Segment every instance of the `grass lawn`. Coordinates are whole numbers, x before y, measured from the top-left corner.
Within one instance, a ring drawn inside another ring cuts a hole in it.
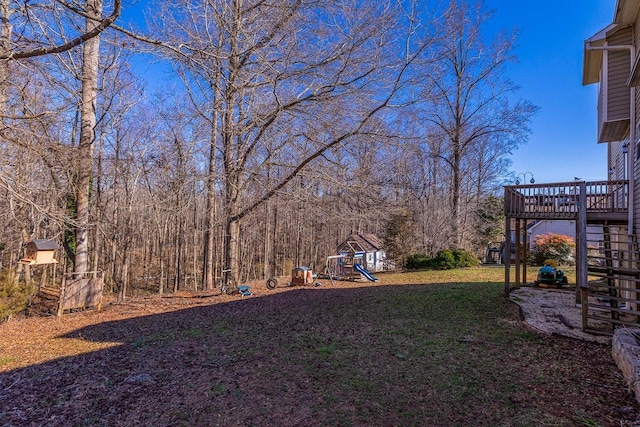
[[[631,425],[640,417],[633,396],[627,391],[606,346],[558,337],[544,337],[528,329],[519,319],[517,306],[503,298],[502,268],[477,268],[464,270],[380,275],[379,283],[342,284],[280,289],[276,292],[260,291],[253,297],[169,302],[158,299],[108,307],[101,313],[75,313],[59,319],[23,319],[0,325],[0,425],[158,425],[381,426],[470,426],[588,426]],[[8,341],[18,334],[25,337],[22,345]]]

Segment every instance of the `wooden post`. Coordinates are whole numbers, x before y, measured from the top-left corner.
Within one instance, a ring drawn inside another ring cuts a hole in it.
[[[60,292],[59,300],[58,304],[57,315],[58,317],[62,316],[64,309],[64,302],[65,296],[66,282],[67,274],[63,274]]]
[[[522,249],[521,240],[521,220],[516,219],[515,226],[515,283],[516,287],[521,287],[521,253]]]
[[[528,252],[529,246],[527,238],[527,222],[526,218],[523,222],[523,237],[524,235],[523,241],[522,252],[523,256],[522,263],[522,272],[523,282],[522,280],[523,285],[527,285],[527,270]]]
[[[629,279],[626,286],[629,290],[625,296],[633,301],[626,302],[626,308],[635,313],[638,313],[638,288],[639,290],[638,275],[637,272],[633,279]],[[632,271],[637,271],[636,259],[637,257],[637,250],[633,234],[627,232],[627,246],[628,250],[627,254],[628,262],[628,269]],[[632,316],[635,323],[640,323],[640,315],[635,314]],[[620,293],[616,293],[616,296],[620,296]],[[616,308],[618,308],[618,304],[616,300]],[[619,312],[617,312],[618,316],[619,319]]]
[[[511,219],[507,214],[505,221],[505,239],[503,251],[503,254],[500,254],[504,257],[505,273],[505,288],[504,293],[508,298],[510,291],[510,263],[511,241]]]
[[[580,292],[579,289],[583,288],[586,290],[588,286],[587,253],[587,212],[586,183],[582,181],[579,185],[578,204],[578,217],[576,223],[576,280],[577,284],[576,289],[576,305],[582,302],[582,297],[585,293]],[[583,306],[587,304],[588,301],[584,301]]]
[[[67,265],[67,258],[65,255],[64,259],[62,271],[62,275],[60,292],[58,305],[57,314],[58,317],[62,316],[64,310],[63,309],[64,300],[65,296],[66,281],[67,273],[66,275]]]
[[[582,328],[584,332],[588,327],[588,288],[581,288],[577,286],[576,287],[577,292],[581,294],[580,295],[581,300],[585,302],[581,304],[582,324]]]
[[[48,265],[44,265],[41,277],[41,279],[38,286],[38,291],[39,293],[42,289],[42,288],[46,287],[47,277]]]
[[[611,228],[606,222],[603,226],[605,262],[606,270],[606,279],[608,294],[613,297],[617,297],[616,280],[612,277],[614,276],[613,263],[613,254],[611,242]],[[617,300],[614,298],[610,299],[611,308],[617,308]],[[619,313],[612,310],[612,319],[619,320]]]

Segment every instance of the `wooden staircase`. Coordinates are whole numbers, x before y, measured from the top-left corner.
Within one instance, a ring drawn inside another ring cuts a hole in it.
[[[638,309],[638,301],[640,297],[640,253],[638,249],[638,240],[635,234],[628,235],[627,224],[621,224],[615,221],[604,221],[600,224],[587,224],[601,226],[602,233],[587,233],[587,270],[589,278],[588,287],[581,287],[581,296],[583,320],[583,330],[597,334],[612,334],[615,327],[634,326],[638,327],[640,316]]]

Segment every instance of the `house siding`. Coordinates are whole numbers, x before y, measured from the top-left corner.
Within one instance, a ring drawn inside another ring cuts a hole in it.
[[[607,107],[605,121],[612,121],[629,119],[630,115],[630,92],[626,83],[629,76],[631,64],[628,50],[617,51],[617,50],[606,51],[607,65]],[[630,27],[618,32],[607,39],[609,45],[630,45],[632,32]]]
[[[612,174],[610,175],[610,179],[615,180],[621,180],[626,179],[625,174],[624,156],[623,151],[623,146],[628,140],[628,139],[624,141],[614,142],[610,144],[612,154],[611,157],[611,161],[609,166],[612,170]]]
[[[640,222],[640,170],[639,172],[638,167],[637,152],[636,157],[633,162],[633,176],[628,176],[629,181],[633,180],[634,189],[629,202],[629,206],[633,206],[633,225],[632,223],[633,230],[630,230],[630,233],[635,233],[637,238],[637,226]],[[638,90],[636,90],[636,111],[638,106],[638,99],[637,94]],[[638,135],[637,134],[637,129],[636,132],[636,143]],[[636,147],[637,151],[640,147]]]

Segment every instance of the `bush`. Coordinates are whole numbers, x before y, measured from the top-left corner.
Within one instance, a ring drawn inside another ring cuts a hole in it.
[[[10,279],[9,274],[6,272],[0,275],[0,323],[13,314],[24,311],[27,305],[30,293],[30,289],[26,289],[24,285],[15,285]]]
[[[434,260],[434,264],[435,268],[443,270],[448,269],[452,269],[470,267],[479,265],[479,261],[475,254],[464,249],[459,248],[452,250],[446,249],[439,252]]]
[[[533,246],[530,259],[531,263],[535,265],[543,265],[545,260],[550,259],[554,259],[560,264],[572,264],[574,260],[575,243],[571,237],[564,235],[549,233],[542,235],[536,236],[533,242]]]
[[[438,252],[434,260],[434,265],[436,269],[445,270],[452,269],[456,268],[456,260],[453,252],[449,249],[445,249]]]
[[[422,254],[413,254],[408,256],[406,261],[405,268],[410,269],[428,269],[432,268],[432,264],[433,260],[432,258],[426,255]]]
[[[443,270],[468,267],[479,265],[479,260],[473,253],[463,249],[457,249],[453,250],[445,249],[438,252],[436,257],[432,258],[423,254],[413,254],[408,257],[405,267],[408,269],[426,269]]]
[[[453,252],[456,262],[456,268],[474,267],[480,265],[480,262],[476,255],[472,252],[468,251],[464,249],[457,249]]]

